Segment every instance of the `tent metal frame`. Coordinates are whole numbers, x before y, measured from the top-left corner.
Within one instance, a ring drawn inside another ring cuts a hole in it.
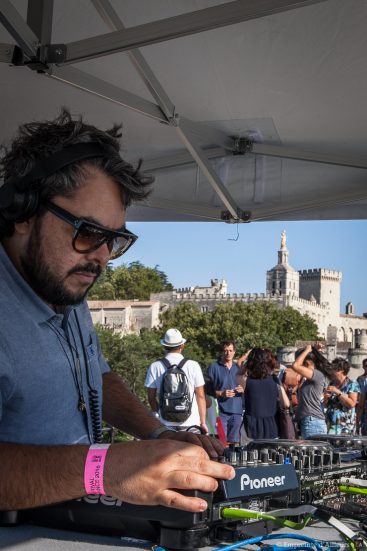
[[[226,209],[221,214],[222,220],[229,222],[246,222],[251,220],[251,213],[241,210],[214,169],[210,159],[230,154],[243,154],[248,153],[367,169],[367,160],[340,155],[311,152],[293,148],[254,142],[250,139],[244,141],[201,123],[196,123],[181,115],[138,48],[144,46],[214,29],[330,0],[238,0],[133,27],[127,29],[108,0],[90,0],[98,13],[111,30],[109,33],[67,44],[51,44],[53,4],[54,0],[28,0],[27,21],[22,18],[9,0],[2,0],[0,7],[0,20],[17,44],[0,44],[0,62],[18,66],[23,65],[45,76],[65,83],[140,113],[157,121],[171,126],[176,132],[186,149],[178,153],[146,162],[145,169],[154,170],[196,162]],[[126,50],[131,61],[156,103],[147,100],[78,69],[70,64]],[[189,215],[189,205],[180,204],[172,209]],[[344,195],[333,200],[337,205],[341,201],[355,201],[354,196]],[[297,212],[298,207],[288,205],[286,212]],[[211,218],[212,209],[207,208],[207,216]],[[308,207],[303,203],[302,210]],[[260,213],[255,219],[262,218]],[[170,202],[164,201],[167,207]]]

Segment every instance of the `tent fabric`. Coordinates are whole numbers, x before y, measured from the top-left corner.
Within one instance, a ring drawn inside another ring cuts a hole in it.
[[[249,138],[259,144],[280,146],[286,150],[295,148],[318,155],[330,155],[350,160],[367,158],[367,126],[365,102],[367,95],[366,59],[367,53],[367,3],[363,0],[328,0],[323,2],[143,47],[140,51],[175,107],[177,114],[234,138]],[[281,220],[365,219],[367,211],[366,169],[257,154],[233,155],[227,151],[209,161],[236,205],[254,221]],[[1,141],[9,141],[20,123],[54,117],[63,104],[76,114],[82,113],[88,121],[106,129],[121,121],[124,127],[122,142],[123,154],[130,160],[145,159],[147,168],[150,162],[176,156],[186,150],[177,129],[133,110],[23,67],[14,67],[2,62],[0,66],[1,98]],[[221,220],[227,208],[201,168],[193,162],[154,169],[156,179],[153,193],[146,203],[129,208],[128,219],[143,221],[204,221]],[[51,43],[67,43],[111,32],[90,1],[55,0]],[[212,0],[113,0],[111,4],[127,28],[213,6]],[[74,64],[77,68],[153,103],[155,103],[125,51]],[[14,6],[26,20],[27,3],[23,0],[12,0]],[[205,133],[198,139],[204,152],[218,145],[210,142]],[[14,44],[14,38],[0,25],[0,42]]]

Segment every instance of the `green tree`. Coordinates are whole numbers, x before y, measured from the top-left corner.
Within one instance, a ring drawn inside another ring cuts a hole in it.
[[[97,324],[96,328],[100,341],[103,353],[112,371],[117,372],[132,392],[140,398],[143,402],[147,403],[146,394],[144,383],[148,366],[156,359],[162,356],[162,347],[159,341],[159,334],[154,330],[142,330],[140,335],[131,334],[122,336]]]
[[[88,297],[91,300],[131,300],[135,299],[142,300],[149,300],[151,293],[173,290],[172,284],[168,282],[167,275],[156,266],[153,268],[147,267],[137,261],[129,264],[122,264],[114,269],[109,265],[98,282],[92,288]]]
[[[180,330],[187,342],[185,346],[185,354],[200,362],[206,362],[208,356],[205,344],[200,337],[201,336],[203,327],[206,322],[206,314],[202,313],[196,304],[188,302],[183,302],[176,307],[167,309],[161,316],[161,331],[162,335],[170,328],[174,327]]]
[[[219,304],[213,311],[205,313],[200,312],[198,306],[192,303],[182,303],[175,308],[170,308],[161,315],[162,333],[169,327],[177,327],[187,339],[192,351],[196,353],[196,358],[204,365],[217,356],[220,344],[226,338],[234,340],[237,344],[237,348],[239,353],[256,346],[269,348],[275,352],[278,347],[289,344],[293,344],[296,340],[317,340],[317,324],[308,316],[302,315],[297,311],[289,307],[282,310],[270,302],[245,303],[236,302],[232,304]]]
[[[308,340],[313,341],[319,339],[318,334],[318,330],[316,322],[306,314],[302,315],[297,311],[291,307],[287,307],[280,310],[277,327],[278,334],[281,341],[282,345],[292,345],[297,340]]]
[[[115,300],[115,289],[112,282],[113,269],[111,261],[109,262],[98,280],[93,286],[88,294],[88,300]]]

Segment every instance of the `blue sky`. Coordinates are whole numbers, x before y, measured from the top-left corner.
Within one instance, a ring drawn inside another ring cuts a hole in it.
[[[129,223],[128,227],[140,236],[138,241],[119,262],[129,263],[137,260],[147,266],[153,267],[157,265],[167,274],[168,279],[175,287],[200,286],[209,286],[212,278],[227,279],[229,292],[264,292],[266,285],[266,271],[277,263],[277,252],[280,246],[280,236],[282,229],[286,230],[290,264],[297,270],[311,268],[328,268],[343,272],[341,288],[341,312],[345,312],[345,304],[349,301],[353,302],[358,316],[367,311],[367,287],[366,283],[367,261],[365,242],[367,234],[367,221],[290,222],[274,222],[242,224],[238,226],[239,235],[237,240],[237,226],[223,223]]]

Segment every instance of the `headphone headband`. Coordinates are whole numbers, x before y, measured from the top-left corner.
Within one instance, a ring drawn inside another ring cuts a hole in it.
[[[12,204],[15,193],[25,193],[32,182],[41,179],[46,178],[73,163],[85,159],[97,157],[109,157],[118,156],[118,152],[111,146],[97,142],[78,143],[64,148],[37,162],[31,170],[23,176],[5,181],[0,188],[0,209],[6,209]]]

